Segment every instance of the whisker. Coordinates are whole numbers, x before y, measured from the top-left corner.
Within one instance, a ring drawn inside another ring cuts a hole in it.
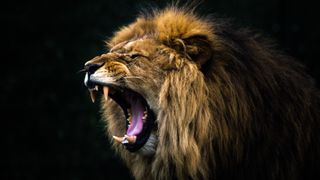
[[[77,73],[81,73],[86,71],[86,69],[82,69],[78,71],[77,72]]]
[[[129,79],[144,79],[142,77],[138,76],[127,76],[122,78]]]

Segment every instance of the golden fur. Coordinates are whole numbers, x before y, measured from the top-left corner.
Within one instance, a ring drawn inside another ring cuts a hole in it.
[[[108,55],[103,56],[93,61],[105,61],[106,65],[102,69],[118,74],[117,70],[124,77],[126,86],[143,95],[156,115],[156,126],[153,132],[157,140],[156,152],[152,157],[129,152],[120,144],[115,143],[114,147],[127,164],[136,179],[207,179],[212,178],[223,179],[299,179],[311,173],[317,172],[319,143],[319,94],[315,89],[311,78],[305,74],[302,66],[288,57],[274,50],[263,38],[241,29],[236,29],[232,26],[218,19],[201,18],[190,11],[171,7],[161,11],[157,11],[150,15],[141,16],[133,23],[122,28],[107,42],[112,54],[113,51],[128,53],[137,52],[142,53],[146,58],[140,58],[126,64],[126,68],[112,65],[117,59]],[[125,125],[121,119],[125,118],[120,108],[112,100],[102,101],[102,112],[107,124],[108,135],[122,135],[125,131]]]

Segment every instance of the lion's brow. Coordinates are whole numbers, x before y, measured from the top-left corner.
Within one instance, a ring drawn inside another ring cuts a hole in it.
[[[117,44],[113,47],[111,48],[109,52],[113,52],[120,49],[126,44],[130,41],[124,41],[122,42]]]

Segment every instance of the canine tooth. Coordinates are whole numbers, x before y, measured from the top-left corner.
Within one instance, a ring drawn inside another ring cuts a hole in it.
[[[103,91],[105,100],[107,101],[108,99],[109,88],[105,86],[103,86]]]
[[[116,142],[121,143],[123,142],[121,141],[123,141],[125,137],[123,137],[113,136],[113,138]]]
[[[92,90],[94,89],[89,89],[91,99],[93,103],[95,102],[96,98],[96,91]]]

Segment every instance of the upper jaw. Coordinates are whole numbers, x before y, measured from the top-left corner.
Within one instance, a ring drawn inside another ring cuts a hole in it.
[[[105,75],[103,72],[97,72],[93,74],[90,74],[88,71],[85,76],[84,82],[85,86],[89,89],[91,89],[95,88],[96,85],[109,86],[120,85],[114,77],[106,76]]]

